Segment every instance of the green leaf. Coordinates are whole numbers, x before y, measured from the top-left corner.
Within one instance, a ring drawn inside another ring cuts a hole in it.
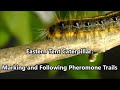
[[[70,17],[69,12],[70,11],[57,11],[56,13],[58,18],[61,20],[69,19],[69,15]]]
[[[2,29],[0,29],[0,48],[4,47],[8,42],[10,38],[10,35]]]
[[[28,44],[32,42],[32,35],[30,25],[30,15],[28,11],[6,11],[2,12],[3,19],[5,23],[9,29],[9,30],[20,42],[20,44]]]
[[[33,41],[36,42],[40,40],[42,36],[41,35],[42,32],[45,32],[44,28],[45,29],[46,29],[45,24],[42,23],[42,22],[36,14],[31,12],[31,19],[30,17],[31,23],[31,27],[33,35]]]
[[[56,70],[49,70],[48,75],[49,73],[49,77],[53,77],[60,71]],[[56,66],[61,64],[61,61],[59,60],[54,62],[49,63],[51,67],[52,66]]]

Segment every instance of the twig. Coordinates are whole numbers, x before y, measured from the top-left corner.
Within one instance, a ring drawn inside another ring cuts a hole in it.
[[[75,55],[67,54],[26,54],[26,50],[27,48],[31,49],[35,49],[48,50],[50,48],[51,48],[55,50],[66,48],[71,49],[78,49],[85,48],[90,50],[94,50],[96,52],[104,52],[116,46],[120,45],[120,32],[119,28],[116,28],[116,30],[109,32],[103,36],[101,37],[96,37],[92,36],[88,39],[78,40],[64,40],[48,41],[38,42],[33,44],[22,46],[13,47],[9,48],[3,49],[0,50],[0,65],[3,66],[1,65],[5,64],[9,65],[18,64],[22,66],[27,66],[31,65],[42,64],[50,62],[57,60],[64,59],[62,58],[67,58]],[[8,72],[6,71],[0,70],[0,72]],[[84,63],[84,60],[83,61]]]

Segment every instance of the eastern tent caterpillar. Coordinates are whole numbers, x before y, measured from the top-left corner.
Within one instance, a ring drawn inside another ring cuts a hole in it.
[[[103,16],[92,17],[90,18],[85,18],[77,20],[78,19],[68,20],[64,20],[59,22],[54,25],[50,26],[47,31],[48,32],[47,37],[51,39],[58,39],[67,38],[65,39],[72,38],[86,39],[90,39],[88,38],[92,39],[89,37],[93,35],[94,36],[95,36],[94,38],[105,36],[103,34],[107,32],[110,32],[111,28],[118,27],[120,26],[119,24],[120,18],[120,12],[118,11],[114,12],[112,12],[107,14]]]
[[[105,38],[107,34],[108,36],[109,34],[109,36],[114,34],[118,32],[119,32],[120,24],[119,25],[120,21],[120,11],[115,11],[108,13],[102,16],[99,16],[87,18],[76,19],[68,20],[62,20],[53,25],[49,26],[46,32],[48,34],[46,34],[47,39],[53,39],[51,40],[59,39],[64,41],[65,40],[69,41],[70,40],[80,40],[85,42],[90,41],[95,43],[99,41],[101,38]],[[97,54],[96,53],[89,56],[91,60],[89,61],[93,62],[94,61]],[[98,52],[100,52],[99,50]]]

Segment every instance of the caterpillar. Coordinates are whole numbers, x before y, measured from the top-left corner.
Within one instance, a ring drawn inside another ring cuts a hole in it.
[[[86,18],[77,19],[67,20],[62,20],[53,25],[49,26],[46,31],[47,32],[46,37],[48,39],[54,40],[58,39],[65,40],[72,40],[70,39],[77,40],[83,40],[87,42],[87,41],[92,39],[95,38],[106,38],[104,37],[108,34],[111,34],[117,32],[119,31],[117,30],[120,30],[115,28],[120,28],[120,11],[113,11],[104,15],[92,17]],[[93,53],[95,54],[90,54],[89,56],[90,62],[94,62],[96,58],[96,57],[98,54],[98,52]]]
[[[65,39],[72,38],[80,38],[78,39],[82,38],[87,39],[87,36],[91,36],[92,35],[96,36],[98,32],[99,35],[100,33],[101,32],[107,30],[109,31],[109,28],[113,26],[120,26],[119,22],[120,20],[120,11],[115,11],[117,12],[113,11],[115,12],[111,12],[103,16],[100,16],[88,18],[78,19],[80,20],[76,19],[78,20],[75,19],[71,20],[64,20],[59,22],[54,25],[50,26],[47,31],[48,31],[47,37],[51,39],[58,39],[67,38]],[[94,32],[96,33],[93,33]]]

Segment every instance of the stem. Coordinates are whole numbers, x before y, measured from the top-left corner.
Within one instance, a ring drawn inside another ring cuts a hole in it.
[[[116,30],[109,32],[101,38],[102,37],[98,37],[94,38],[94,36],[92,36],[88,39],[71,40],[59,40],[53,41],[49,40],[48,42],[48,40],[27,45],[14,47],[3,49],[0,50],[0,65],[3,66],[1,65],[5,64],[9,65],[18,64],[22,66],[27,66],[31,65],[42,64],[66,58],[73,56],[75,55],[67,54],[26,54],[26,50],[27,48],[31,49],[35,49],[47,50],[50,48],[51,48],[55,50],[66,48],[71,49],[78,49],[85,48],[89,50],[94,50],[96,52],[104,52],[111,49],[112,48],[116,46],[120,45],[120,31],[117,27]],[[6,71],[0,70],[0,72],[8,72]]]

